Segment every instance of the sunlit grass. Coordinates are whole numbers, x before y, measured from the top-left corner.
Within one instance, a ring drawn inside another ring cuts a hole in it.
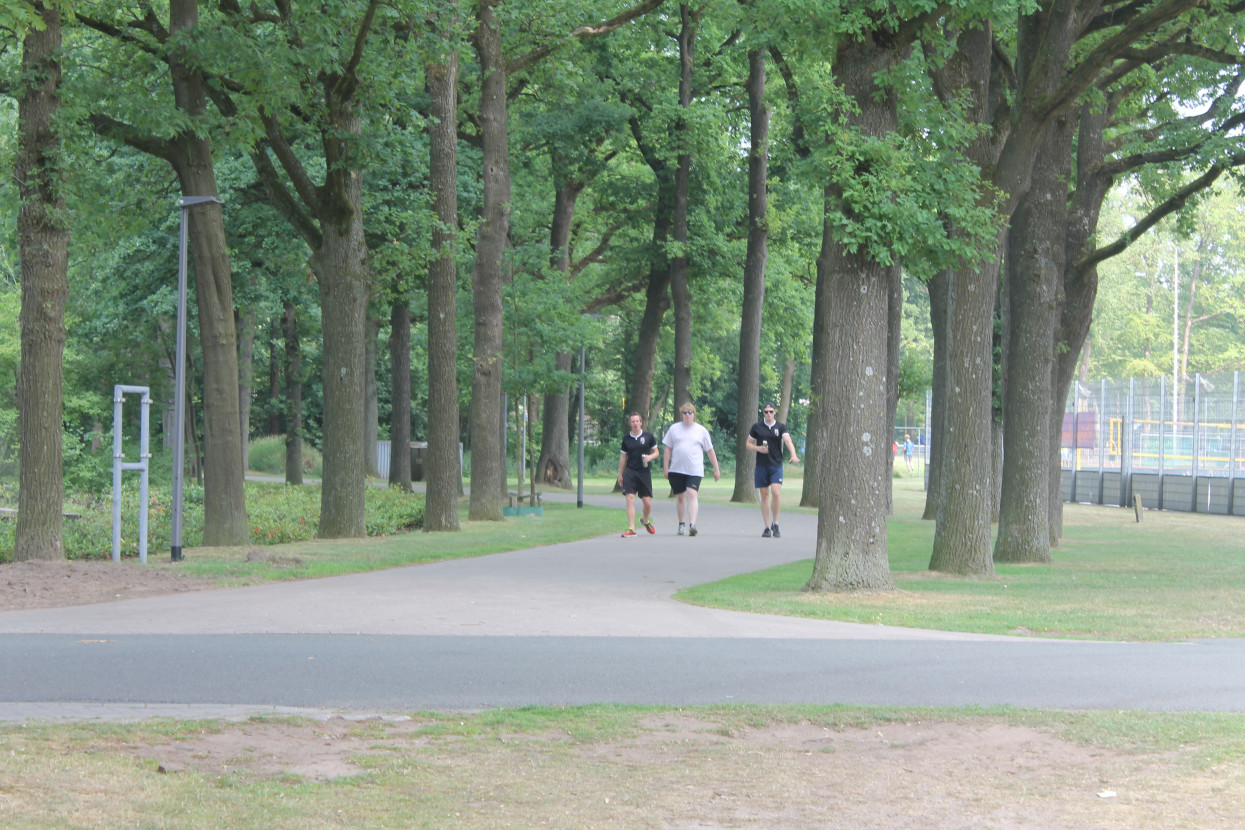
[[[186,549],[182,563],[149,562],[149,566],[172,569],[176,572],[229,584],[244,584],[271,580],[323,577],[450,559],[477,556],[573,541],[601,535],[605,527],[613,528],[603,517],[616,512],[586,505],[580,510],[572,504],[545,503],[543,517],[509,517],[500,522],[466,521],[466,502],[460,506],[460,531],[431,533],[414,531],[379,537],[322,540],[263,546],[261,556],[256,557],[254,546],[224,547],[199,547]]]
[[[827,797],[817,775],[861,786],[870,775],[900,775],[904,781],[920,780],[913,764],[949,783],[929,795],[937,802],[970,785],[991,799],[962,798],[963,816],[987,818],[1000,799],[1022,799],[1041,792],[1062,793],[1060,814],[1070,826],[1100,826],[1099,790],[1119,788],[1121,805],[1144,804],[1146,821],[1119,826],[1231,826],[1244,791],[1240,759],[1245,752],[1245,717],[1231,713],[1047,712],[1014,709],[751,705],[672,707],[599,706],[528,708],[471,713],[413,713],[409,718],[350,722],[260,717],[237,723],[214,721],[0,725],[0,818],[6,828],[226,827],[240,830],[367,827],[372,828],[635,827],[713,826],[735,814],[731,799],[742,799],[761,826],[787,826],[791,811]],[[970,774],[942,742],[951,734],[970,751],[974,740],[987,751],[991,739],[1024,741],[1022,780],[1014,764],[982,765]],[[309,771],[312,754],[331,761],[337,770],[326,778]],[[891,735],[931,736],[929,747],[898,741]],[[1181,824],[1180,816],[1211,815],[1214,822]]]
[[[997,565],[993,578],[962,578],[928,571],[934,535],[934,523],[920,520],[925,498],[918,479],[895,480],[895,514],[888,524],[889,562],[898,590],[884,593],[834,594],[804,591],[813,566],[810,559],[689,589],[677,595],[683,600],[708,606],[854,622],[972,632],[1118,640],[1165,640],[1206,637],[1233,637],[1245,635],[1245,523],[1240,518],[1150,511],[1139,524],[1131,510],[1065,504],[1064,538],[1050,565]]]

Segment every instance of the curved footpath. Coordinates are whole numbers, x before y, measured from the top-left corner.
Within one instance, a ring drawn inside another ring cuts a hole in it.
[[[610,535],[575,543],[342,577],[198,592],[77,607],[0,613],[0,721],[38,718],[229,717],[261,711],[402,713],[417,710],[614,702],[683,705],[728,702],[998,705],[1045,708],[1245,711],[1245,639],[1166,644],[1091,643],[951,633],[757,615],[693,607],[670,599],[676,589],[812,556],[816,518],[788,512],[781,517],[782,539],[761,539],[758,508],[702,506],[697,538],[675,536],[674,503],[660,499],[655,506],[656,536],[618,537],[625,524],[621,497],[588,499],[618,510]]]

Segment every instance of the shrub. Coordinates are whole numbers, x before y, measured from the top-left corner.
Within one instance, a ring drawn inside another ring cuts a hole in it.
[[[320,489],[318,485],[289,486],[277,484],[247,483],[245,488],[250,544],[262,545],[311,540],[319,527]],[[72,496],[66,498],[65,511],[78,517],[64,519],[65,554],[72,559],[110,559],[112,550],[112,492],[101,496]],[[421,528],[424,515],[424,495],[388,488],[368,487],[365,492],[366,534],[372,537]],[[148,556],[168,550],[171,543],[172,506],[170,490],[155,487],[148,492]],[[140,503],[139,482],[127,481],[122,486],[121,556],[139,556],[138,511]],[[203,487],[196,485],[185,485],[183,494],[182,541],[184,548],[203,544]],[[11,560],[16,528],[16,519],[10,516],[0,520],[0,562]],[[16,486],[0,483],[0,505],[16,504]]]
[[[282,434],[254,439],[248,444],[248,468],[256,472],[283,477],[285,473],[285,438]],[[303,470],[305,476],[322,477],[322,460],[320,452],[304,439],[302,448]]]

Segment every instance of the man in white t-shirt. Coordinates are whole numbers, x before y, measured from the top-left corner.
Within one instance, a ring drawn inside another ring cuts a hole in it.
[[[667,430],[662,442],[664,446],[663,470],[676,497],[676,507],[678,519],[678,535],[697,536],[698,490],[704,474],[704,455],[708,455],[713,467],[715,482],[722,477],[709,431],[695,421],[696,408],[689,402],[679,407],[680,421],[675,423]]]

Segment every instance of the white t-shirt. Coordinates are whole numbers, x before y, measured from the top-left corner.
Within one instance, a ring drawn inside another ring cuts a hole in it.
[[[695,423],[688,426],[680,422],[672,424],[666,432],[662,443],[671,448],[671,456],[668,471],[686,475],[703,477],[705,475],[704,454],[713,449],[710,433],[701,424]]]

